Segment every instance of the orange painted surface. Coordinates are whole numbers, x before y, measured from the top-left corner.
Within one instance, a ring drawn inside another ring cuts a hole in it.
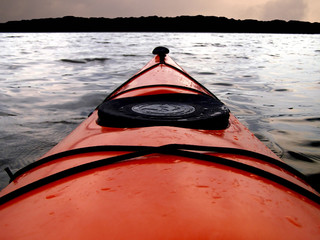
[[[161,84],[176,85],[191,88],[207,94],[210,93],[204,89],[196,83],[192,81],[187,77],[170,67],[164,65],[160,65],[152,70],[146,72],[142,75],[137,78],[134,78],[124,86],[114,93],[114,95],[119,94],[119,93],[133,88],[157,84]],[[155,64],[160,63],[157,57],[153,58],[140,72],[147,69]],[[166,58],[166,62],[179,69],[185,71],[181,67],[176,64],[171,58],[167,56]],[[140,94],[145,96],[145,93]]]
[[[189,158],[159,154],[153,154],[85,171],[62,179],[38,188],[22,195],[0,206],[0,239],[160,239],[316,239],[320,238],[320,205],[279,184],[250,173],[227,166]],[[44,156],[78,148],[101,145],[119,145],[160,146],[168,144],[192,144],[204,146],[230,147],[244,149],[260,153],[281,160],[264,145],[244,126],[231,114],[229,121],[229,127],[224,130],[202,130],[164,126],[137,128],[110,128],[97,125],[97,111],[96,111],[68,136]],[[66,157],[46,163],[23,174],[1,191],[0,196],[4,195],[45,177],[82,164],[118,155],[125,152],[96,152]],[[190,87],[206,93],[205,89],[177,71],[163,64],[147,72],[138,78],[134,78],[129,84],[118,90],[116,94],[135,87],[156,84],[177,84]],[[311,187],[298,178],[278,167],[257,159],[226,154],[216,153],[215,155],[241,162],[277,175],[315,193]],[[120,95],[116,98],[159,93],[192,92],[169,87],[159,87],[142,90],[136,90]],[[159,61],[156,56],[142,71]],[[167,55],[166,62],[172,64],[181,69]]]
[[[25,195],[2,206],[0,224],[3,239],[68,239],[252,239],[319,239],[320,229],[319,206],[278,185],[255,176],[251,176],[244,172],[209,163],[182,158],[153,156],[148,159],[135,160],[93,170],[67,178]]]

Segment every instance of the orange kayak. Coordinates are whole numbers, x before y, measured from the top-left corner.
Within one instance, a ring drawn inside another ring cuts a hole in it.
[[[1,239],[157,239],[284,239],[320,239],[320,195],[307,182],[305,176],[283,162],[232,115],[226,106],[213,94],[189,75],[168,56],[169,50],[159,46],[153,52],[156,56],[136,74],[112,93],[69,135],[40,159],[14,173],[7,169],[11,183],[0,193],[0,225]]]

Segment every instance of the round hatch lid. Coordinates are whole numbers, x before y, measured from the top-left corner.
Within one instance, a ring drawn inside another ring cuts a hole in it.
[[[124,98],[107,101],[100,105],[98,109],[98,124],[102,126],[111,127],[129,128],[155,126],[172,126],[199,129],[224,129],[228,126],[229,110],[222,102],[217,99],[207,95],[185,94],[160,94],[158,95],[153,95],[133,97]]]

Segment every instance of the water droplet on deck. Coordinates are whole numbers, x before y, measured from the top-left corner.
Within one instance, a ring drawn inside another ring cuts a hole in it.
[[[296,217],[286,216],[286,219],[292,224],[298,227],[302,227],[303,226],[299,223],[297,218]]]
[[[57,196],[53,194],[51,195],[46,196],[46,199],[51,199],[57,197]]]
[[[217,196],[212,196],[213,199],[219,199],[223,198],[219,195],[215,195]]]
[[[201,188],[209,188],[209,186],[203,185],[196,185],[196,187]]]

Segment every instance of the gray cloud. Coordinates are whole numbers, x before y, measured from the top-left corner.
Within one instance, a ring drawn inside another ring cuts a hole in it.
[[[222,5],[224,0],[192,0],[188,1],[182,0],[165,0],[161,1],[139,0],[0,0],[0,22],[11,20],[32,19],[36,18],[57,17],[68,15],[88,17],[118,17],[141,16],[159,15],[160,16],[174,16],[186,14],[194,15],[199,14],[206,14],[210,15],[215,14],[215,11],[210,11],[210,9],[217,9]]]
[[[87,17],[128,17],[149,16],[153,15],[164,16],[195,15],[203,15],[224,16],[230,18],[269,20],[276,19],[293,20],[320,21],[319,10],[320,12],[320,0],[243,0],[239,1],[233,0],[166,0],[159,1],[145,0],[0,0],[0,22],[4,22],[12,20],[33,19],[38,18],[61,17],[69,15]]]
[[[306,14],[307,9],[307,5],[305,1],[306,0],[274,0],[268,2],[262,7],[262,11],[261,18],[267,20],[279,19],[288,20],[302,20]]]

